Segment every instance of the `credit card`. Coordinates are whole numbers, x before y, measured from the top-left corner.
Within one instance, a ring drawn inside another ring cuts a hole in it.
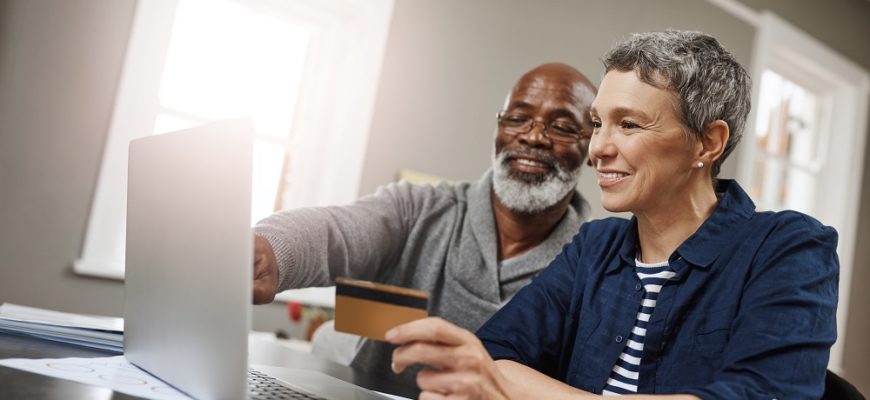
[[[423,291],[365,281],[342,278],[336,278],[335,326],[337,331],[358,335],[377,340],[385,340],[385,333],[393,327],[415,320],[427,317],[428,294]]]

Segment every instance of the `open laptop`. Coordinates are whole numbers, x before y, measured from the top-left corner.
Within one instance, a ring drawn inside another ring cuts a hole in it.
[[[249,388],[248,336],[251,323],[253,240],[251,225],[251,202],[253,143],[253,127],[247,120],[232,120],[181,131],[133,140],[130,145],[127,209],[125,300],[125,354],[128,360],[171,385],[196,398],[244,399],[266,390],[260,387]],[[256,380],[284,390],[288,388],[320,398],[337,399],[385,399],[376,393],[315,371],[255,366],[258,371],[265,372],[272,377],[260,375]]]

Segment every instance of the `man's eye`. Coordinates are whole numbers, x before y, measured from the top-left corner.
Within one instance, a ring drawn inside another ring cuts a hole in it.
[[[528,122],[529,120],[530,119],[524,117],[518,116],[507,116],[503,119],[505,123],[507,123],[511,125],[522,125]]]
[[[602,122],[593,120],[591,123],[592,128],[594,129],[598,129],[601,127],[601,123]]]
[[[557,121],[551,125],[552,129],[556,132],[560,134],[567,135],[579,135],[581,129],[575,125],[571,123],[561,122],[561,123]]]

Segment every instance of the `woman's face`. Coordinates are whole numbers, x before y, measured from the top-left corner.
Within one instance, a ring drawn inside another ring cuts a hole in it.
[[[695,161],[693,154],[699,147],[698,141],[687,134],[686,128],[678,117],[675,96],[670,92],[642,82],[634,71],[625,72],[613,70],[605,75],[590,111],[594,128],[589,150],[590,159],[598,175],[598,182],[602,192],[602,206],[609,211],[643,213],[672,210],[688,198],[687,192],[698,178],[692,178]]]

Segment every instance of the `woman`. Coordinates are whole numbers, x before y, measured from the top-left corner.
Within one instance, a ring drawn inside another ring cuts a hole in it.
[[[594,128],[588,152],[597,171],[603,207],[612,212],[632,212],[631,221],[613,218],[587,223],[550,266],[478,331],[478,337],[438,319],[427,319],[400,326],[388,333],[388,341],[398,345],[393,357],[395,371],[417,363],[433,366],[417,375],[422,397],[513,398],[583,397],[595,394],[662,394],[677,398],[820,398],[830,349],[836,337],[837,274],[836,231],[798,212],[756,212],[752,202],[735,181],[716,179],[720,166],[741,138],[749,108],[749,76],[713,37],[695,32],[669,31],[636,35],[615,47],[605,58],[606,73],[591,111]]]

